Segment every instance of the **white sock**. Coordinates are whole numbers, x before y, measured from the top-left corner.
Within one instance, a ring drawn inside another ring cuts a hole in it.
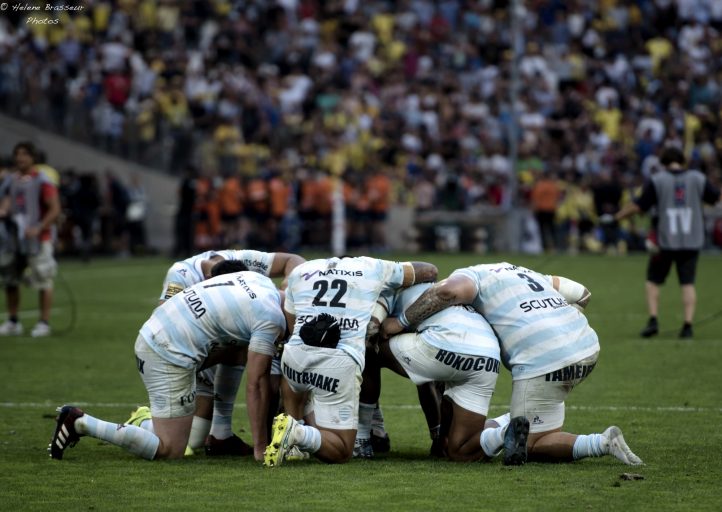
[[[508,423],[503,426],[484,429],[480,436],[480,444],[485,454],[489,457],[494,457],[500,454],[503,447],[504,436],[508,427]]]
[[[321,432],[315,427],[298,424],[296,424],[294,433],[297,440],[297,446],[303,451],[311,453],[315,453],[320,449],[322,441]]]
[[[385,437],[386,435],[383,413],[378,402],[377,402],[374,409],[371,423],[373,432],[375,436],[381,437]]]
[[[357,435],[355,436],[359,439],[370,439],[372,418],[375,408],[375,404],[359,403],[359,413]]]
[[[588,457],[599,457],[609,453],[609,448],[608,439],[604,436],[600,434],[590,434],[588,435],[579,435],[575,441],[573,448],[573,459],[577,460]]]
[[[211,429],[211,421],[207,419],[198,416],[194,416],[192,422],[188,445],[194,450],[198,449],[204,446],[206,437],[208,436]]]
[[[508,425],[510,423],[511,417],[509,412],[497,417],[489,419],[487,419],[487,422],[492,421],[497,423],[499,427],[504,427]]]
[[[242,365],[233,366],[220,364],[217,368],[214,383],[214,406],[212,422],[209,434],[220,440],[228,438],[233,435],[232,428],[232,416],[234,404],[238,391],[245,367]]]
[[[131,425],[112,423],[97,419],[91,416],[86,413],[75,421],[75,425],[76,431],[80,434],[86,434],[124,448],[134,454],[149,460],[154,459],[159,443],[159,438],[154,434],[137,426]]]
[[[152,421],[152,419],[146,419],[148,420],[143,420],[138,426],[144,430],[148,431],[149,432],[154,433],[154,427]]]

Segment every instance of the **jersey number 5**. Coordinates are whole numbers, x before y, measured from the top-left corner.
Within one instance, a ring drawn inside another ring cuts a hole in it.
[[[314,290],[318,289],[318,292],[313,301],[313,305],[318,306],[325,306],[345,308],[347,304],[341,301],[347,290],[347,281],[336,279],[330,282],[330,288],[333,290],[337,290],[332,299],[328,303],[323,299],[329,289],[329,282],[325,280],[319,280],[314,283],[313,288]]]

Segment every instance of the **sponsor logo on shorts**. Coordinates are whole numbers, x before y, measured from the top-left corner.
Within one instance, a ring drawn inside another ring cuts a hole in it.
[[[144,374],[144,367],[145,361],[141,359],[136,356],[137,370],[138,368],[139,373]]]
[[[571,365],[562,369],[547,373],[545,376],[545,381],[550,381],[554,382],[561,381],[569,381],[584,378],[592,372],[596,364],[596,363],[589,365]]]
[[[536,414],[532,420],[532,424],[537,425],[545,424],[544,423],[544,421],[537,415]]]
[[[478,357],[461,355],[441,349],[436,354],[435,359],[457,370],[466,371],[474,370],[475,371],[483,371],[495,373],[499,374],[499,361],[493,358],[485,357]]]
[[[181,396],[179,399],[179,402],[181,406],[185,406],[186,404],[190,404],[194,402],[196,397],[196,392],[194,391],[190,393],[191,394]]]
[[[300,372],[293,369],[284,363],[283,366],[283,371],[287,378],[301,384],[314,386],[314,387],[333,393],[337,393],[339,383],[339,379],[325,376],[319,373],[311,372]]]

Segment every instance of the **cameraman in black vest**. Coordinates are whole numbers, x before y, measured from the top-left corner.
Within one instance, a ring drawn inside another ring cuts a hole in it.
[[[703,212],[703,202],[714,204],[720,200],[720,193],[700,171],[685,168],[685,159],[681,148],[670,146],[664,149],[660,159],[663,169],[651,177],[645,184],[641,194],[635,201],[626,205],[613,218],[618,221],[641,211],[646,212],[655,206],[658,217],[657,232],[659,251],[651,255],[647,268],[646,297],[650,317],[646,326],[640,333],[645,338],[656,335],[659,331],[657,317],[658,313],[659,287],[664,283],[674,262],[681,288],[684,313],[684,324],[679,333],[679,338],[693,338],[692,323],[696,305],[696,291],[694,285],[699,252],[703,248],[705,239]]]

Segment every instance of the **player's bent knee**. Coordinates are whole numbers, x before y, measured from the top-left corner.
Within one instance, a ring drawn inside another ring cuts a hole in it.
[[[170,443],[165,443],[161,440],[155,455],[154,460],[167,459],[180,459],[184,457],[186,446],[176,443],[176,446]]]

